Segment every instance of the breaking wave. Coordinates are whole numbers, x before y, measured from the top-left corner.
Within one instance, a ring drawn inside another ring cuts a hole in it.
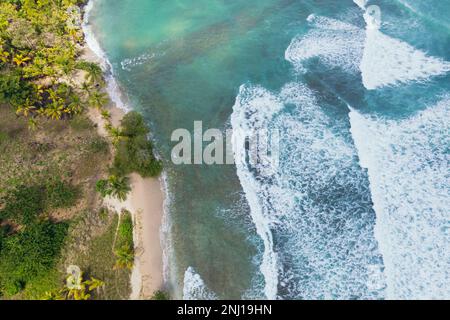
[[[450,258],[448,247],[450,240],[450,218],[448,209],[450,205],[450,197],[449,193],[450,177],[448,170],[450,161],[449,152],[450,142],[449,138],[450,126],[448,120],[450,113],[450,98],[445,98],[436,105],[406,120],[389,120],[361,114],[353,109],[350,114],[352,135],[358,150],[361,166],[368,169],[374,208],[377,216],[376,235],[384,260],[387,283],[387,298],[396,299],[431,299],[448,298],[450,294],[450,272],[448,265]]]
[[[114,76],[114,70],[112,65],[108,59],[106,54],[101,47],[96,38],[91,26],[89,22],[90,15],[92,10],[94,6],[94,0],[90,0],[84,9],[85,11],[82,27],[83,32],[85,36],[85,41],[87,45],[95,54],[100,60],[100,65],[104,72],[106,83],[106,89],[111,99],[115,106],[125,111],[130,111],[130,107],[124,102],[123,92],[121,90],[119,85],[116,80]]]
[[[450,63],[446,62],[442,59],[428,56],[423,52],[406,43],[383,34],[379,29],[368,28],[364,48],[364,54],[360,65],[363,83],[366,89],[371,90],[381,87],[414,81],[422,81],[427,80],[432,77],[442,75],[450,71]]]
[[[235,148],[238,175],[250,206],[252,218],[264,243],[264,257],[260,267],[265,279],[265,292],[268,299],[282,298],[323,299],[329,298],[346,299],[378,298],[383,296],[384,280],[382,273],[382,263],[373,234],[374,218],[366,174],[358,165],[354,148],[348,130],[329,118],[319,105],[312,91],[304,85],[292,83],[286,85],[278,95],[258,86],[246,85],[242,87],[233,109],[232,122],[233,130],[253,131],[262,128],[280,131],[280,169],[271,176],[260,176],[258,166],[252,167],[241,160],[245,157],[245,152]]]
[[[184,278],[183,297],[184,300],[216,300],[217,296],[209,289],[207,287],[202,279],[199,274],[197,274],[193,268],[191,266],[186,270]]]
[[[359,66],[363,53],[363,47],[365,36],[364,30],[353,25],[337,20],[312,14],[307,19],[312,29],[306,35],[297,37],[293,39],[285,54],[285,58],[293,64],[298,71],[306,71],[304,64],[311,58],[318,57],[321,62],[331,67],[341,67],[350,72],[359,72]]]
[[[370,16],[366,12],[364,16],[367,24],[366,30],[345,22],[312,14],[307,19],[312,29],[305,35],[299,36],[293,39],[285,54],[285,58],[292,63],[299,72],[306,72],[305,62],[313,58],[317,58],[323,63],[331,67],[339,67],[350,73],[361,73],[363,85],[368,90],[397,85],[414,81],[426,81],[435,76],[443,75],[450,71],[450,63],[440,58],[432,57],[403,41],[387,36],[381,32],[378,25],[374,25]],[[360,1],[359,5],[364,5],[365,1]]]

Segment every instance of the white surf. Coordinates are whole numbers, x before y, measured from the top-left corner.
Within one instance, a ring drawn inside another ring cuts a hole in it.
[[[450,98],[445,98],[435,106],[419,113],[412,118],[398,121],[383,119],[361,114],[355,110],[350,112],[351,131],[359,156],[361,166],[368,169],[372,198],[377,219],[375,232],[384,261],[387,281],[387,299],[445,299],[450,297],[450,253],[449,249],[450,237],[450,196],[449,192],[450,176],[448,169],[450,162],[449,149],[450,143],[449,136]]]

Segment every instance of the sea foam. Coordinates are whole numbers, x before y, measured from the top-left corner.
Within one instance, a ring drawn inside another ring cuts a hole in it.
[[[278,274],[277,257],[273,245],[273,239],[270,227],[271,223],[271,218],[265,207],[261,203],[259,198],[264,192],[263,186],[253,182],[255,178],[252,173],[247,167],[246,162],[247,153],[244,147],[233,142],[233,150],[239,179],[246,195],[247,200],[251,210],[252,219],[255,224],[257,233],[263,241],[264,247],[263,261],[260,267],[261,272],[264,276],[265,282],[265,286],[264,293],[268,299],[277,299]],[[274,96],[267,93],[267,91],[260,87],[253,88],[242,85],[234,106],[231,121],[234,137],[232,142],[241,141],[245,141],[245,136],[249,136],[261,129],[266,129],[272,116],[283,108],[283,104]],[[253,101],[252,105],[247,103],[249,99]],[[241,137],[236,137],[236,134],[245,135]]]
[[[365,10],[368,0],[353,0],[355,4],[357,4],[361,9]]]
[[[372,210],[367,177],[356,162],[356,153],[346,126],[340,127],[323,112],[311,90],[302,84],[289,83],[285,85],[279,93],[273,93],[259,86],[246,85],[241,88],[234,107],[231,122],[234,130],[249,132],[262,128],[280,131],[281,151],[280,168],[271,176],[260,176],[258,168],[245,163],[245,150],[236,147],[235,152],[238,176],[247,198],[258,233],[264,242],[264,257],[260,267],[265,279],[265,293],[269,299],[280,298],[325,299],[378,298],[383,296],[384,280],[382,273],[382,263],[373,234],[375,216]],[[348,133],[341,136],[340,131]]]
[[[368,90],[408,83],[412,81],[425,81],[435,76],[443,75],[450,71],[450,63],[440,58],[429,56],[424,52],[415,48],[407,43],[384,34],[380,30],[380,25],[367,12],[363,14],[367,25],[366,30],[345,22],[322,16],[310,15],[307,20],[312,29],[305,35],[299,36],[294,38],[285,53],[286,60],[291,61],[298,72],[306,72],[305,63],[313,58],[317,58],[323,63],[331,67],[339,67],[350,73],[361,73],[363,85]]]
[[[416,49],[412,46],[402,41],[389,37],[376,28],[371,28],[367,30],[364,48],[364,52],[360,67],[364,86],[369,90],[391,85],[396,85],[413,81],[420,81],[427,80],[434,76],[442,75],[450,71],[450,63],[438,58],[428,56],[425,52]]]
[[[364,115],[355,110],[350,112],[351,130],[358,152],[361,166],[368,169],[373,202],[377,218],[376,235],[383,256],[387,281],[387,299],[445,299],[450,297],[450,253],[449,249],[450,237],[450,197],[449,193],[450,177],[448,170],[450,161],[449,152],[450,142],[449,138],[450,126],[448,120],[450,113],[450,98],[445,98],[434,106],[408,119],[396,121]]]
[[[83,10],[85,10],[83,22],[82,27],[83,32],[85,36],[85,41],[87,45],[95,54],[100,60],[100,65],[105,75],[106,85],[106,89],[111,99],[115,106],[125,111],[130,111],[130,107],[124,101],[124,95],[119,86],[114,76],[114,69],[107,56],[96,38],[93,30],[89,20],[91,12],[94,6],[94,0],[90,0]]]
[[[186,270],[184,278],[183,297],[184,300],[216,300],[217,296],[206,286],[203,280],[199,274],[195,271],[193,267],[190,267]]]
[[[304,65],[309,59],[317,57],[324,63],[332,67],[341,67],[350,72],[359,72],[359,64],[362,58],[365,35],[364,30],[353,25],[335,19],[314,15],[310,15],[307,20],[312,29],[305,35],[294,38],[285,53],[285,58],[293,64],[298,71],[306,71]]]
[[[363,55],[360,67],[363,83],[366,89],[371,90],[387,86],[403,84],[413,81],[423,81],[428,80],[432,77],[442,75],[450,71],[450,63],[443,60],[444,59],[429,56],[424,52],[415,48],[407,43],[397,39],[387,36],[380,31],[381,25],[381,9],[377,6],[369,6],[364,14],[364,18],[367,24]]]

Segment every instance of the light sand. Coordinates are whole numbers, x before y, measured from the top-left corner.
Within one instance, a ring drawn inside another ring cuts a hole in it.
[[[162,220],[163,204],[164,200],[160,182],[155,179],[142,179],[138,174],[131,174],[131,182],[133,186],[133,192],[131,198],[132,207],[134,208],[135,228],[136,266],[138,266],[138,272],[140,276],[141,289],[137,290],[137,285],[133,285],[132,299],[140,298],[145,299],[150,299],[156,290],[162,289],[163,281],[163,258],[160,237],[160,228]]]
[[[106,206],[120,214],[124,208],[133,214],[134,223],[135,263],[132,272],[131,281],[132,291],[130,299],[134,300],[141,299],[150,299],[155,291],[162,289],[163,285],[163,258],[160,235],[162,220],[164,209],[163,205],[164,197],[161,181],[155,178],[149,179],[145,179],[136,174],[131,174],[130,179],[132,189],[126,201],[122,202],[112,198],[108,198],[104,200]],[[99,111],[92,108],[87,112],[92,121],[97,124],[98,133],[106,138],[108,134],[105,128],[106,121],[102,118]],[[111,114],[111,121],[114,126],[118,126],[125,113],[111,102],[106,108]],[[83,59],[95,62],[99,62],[99,58],[87,46],[84,50]],[[84,79],[84,75],[80,74],[77,80],[80,84]]]

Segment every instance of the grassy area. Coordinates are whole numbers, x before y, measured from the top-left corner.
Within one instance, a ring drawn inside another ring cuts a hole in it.
[[[75,223],[71,232],[71,237],[68,248],[66,262],[70,264],[77,264],[84,271],[86,276],[94,276],[105,282],[105,287],[93,297],[96,299],[128,299],[130,292],[130,270],[126,269],[115,269],[116,259],[113,253],[113,245],[115,236],[117,229],[118,215],[103,209],[94,214],[86,213]],[[87,229],[87,232],[81,232]]]
[[[119,224],[118,231],[116,245],[116,249],[119,248],[124,247],[124,246],[132,248],[134,247],[133,238],[133,223],[131,213],[127,211],[123,211],[121,215],[120,226]]]
[[[116,263],[113,246],[114,237],[117,227],[117,214],[99,208],[99,198],[95,191],[96,180],[106,173],[111,159],[108,143],[98,135],[92,122],[83,115],[67,121],[42,121],[40,129],[31,132],[23,121],[18,120],[12,108],[0,105],[0,272],[3,276],[0,280],[0,298],[27,299],[40,299],[47,292],[57,291],[63,287],[67,265],[79,265],[87,277],[94,277],[105,282],[104,288],[95,293],[93,298],[102,299],[114,299],[129,298],[129,270],[113,270]]]
[[[62,288],[67,265],[79,265],[92,282],[94,278],[103,280],[106,284],[102,290],[95,290],[94,298],[128,298],[129,269],[112,269],[117,263],[117,249],[112,247],[117,224],[115,214],[99,209],[99,198],[95,190],[97,181],[104,176],[112,162],[109,143],[97,134],[95,126],[87,117],[84,111],[89,107],[94,107],[107,114],[103,108],[109,100],[104,90],[103,72],[97,64],[82,60],[83,33],[80,27],[81,11],[71,9],[84,4],[85,0],[45,1],[0,1],[0,93],[0,298],[37,299],[49,292],[54,293]],[[131,115],[123,127],[126,140],[119,141],[116,157],[118,165],[113,166],[121,173],[119,179],[134,170],[146,176],[155,175],[161,171],[160,163],[153,158],[152,144],[145,139],[148,129],[138,115]],[[122,187],[127,180],[112,183],[114,195],[125,195],[128,186]],[[111,132],[120,132],[111,127]]]
[[[52,287],[55,283],[56,274],[55,269],[58,257],[67,232],[68,223],[54,223],[47,220],[27,224],[22,230],[6,237],[2,245],[1,251],[0,268],[0,288],[2,295],[8,298],[17,295],[22,295],[28,298],[39,298],[39,295],[45,293],[45,291],[41,292],[35,288],[40,288],[43,290],[53,289]],[[37,297],[31,293],[35,293]]]
[[[10,107],[3,105],[0,110],[0,196],[4,195],[6,191],[12,187],[23,185],[31,185],[52,183],[55,178],[68,181],[75,185],[85,185],[91,182],[95,183],[95,175],[102,171],[101,169],[110,159],[107,142],[97,135],[93,123],[82,115],[71,121],[43,121],[42,126],[39,130],[32,132],[28,130],[26,123],[17,118],[14,112]],[[93,195],[90,188],[89,193],[82,196]],[[81,127],[80,122],[85,124]]]
[[[131,270],[133,266],[134,262],[134,253],[133,230],[133,223],[131,213],[127,211],[122,211],[121,216],[120,223],[118,229],[117,236],[114,249],[114,253],[116,257],[115,269],[121,270],[123,269],[127,269]]]

